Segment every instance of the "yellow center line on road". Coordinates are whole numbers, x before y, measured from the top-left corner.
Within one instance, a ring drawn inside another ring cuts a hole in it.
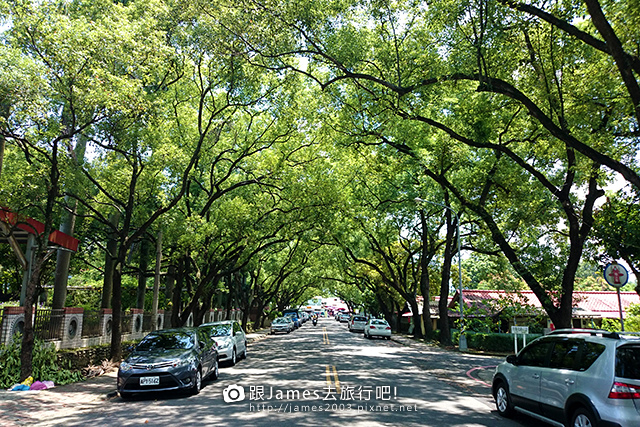
[[[330,344],[330,342],[328,334],[326,327],[323,327],[323,344]]]
[[[336,389],[337,393],[340,393],[340,382],[338,376],[337,370],[335,366],[332,366],[334,375]]]
[[[325,376],[326,374],[327,387],[329,391],[333,388],[335,388],[336,392],[340,394],[340,383],[336,367],[333,365],[325,365]],[[333,373],[333,382],[332,380],[332,372]],[[331,383],[334,382],[334,387]]]

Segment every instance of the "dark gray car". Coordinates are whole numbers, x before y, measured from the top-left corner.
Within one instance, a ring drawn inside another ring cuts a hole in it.
[[[122,398],[126,398],[135,393],[141,393],[174,390],[187,390],[196,395],[201,389],[203,379],[209,377],[215,380],[218,376],[218,355],[216,343],[204,331],[193,328],[180,328],[156,331],[147,335],[121,364],[118,373],[117,388]]]

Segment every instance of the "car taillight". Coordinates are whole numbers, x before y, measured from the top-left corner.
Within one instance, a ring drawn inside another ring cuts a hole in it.
[[[612,399],[640,399],[640,391],[638,387],[631,385],[619,382],[615,382],[612,387],[608,397]]]
[[[370,329],[376,329],[376,327],[372,325],[371,324]]]
[[[388,330],[391,330],[391,328],[389,326],[384,329]]]

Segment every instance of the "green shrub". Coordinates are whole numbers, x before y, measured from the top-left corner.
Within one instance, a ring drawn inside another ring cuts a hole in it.
[[[32,377],[36,380],[44,381],[47,380],[52,381],[57,385],[62,385],[80,381],[84,379],[82,372],[69,370],[69,366],[61,366],[57,363],[56,350],[53,344],[36,339],[34,347],[32,363]],[[16,335],[10,345],[0,347],[0,387],[4,388],[8,388],[20,382],[20,376],[21,364],[20,360],[21,342],[22,340],[20,335]]]
[[[506,333],[483,333],[467,332],[467,348],[483,351],[490,351],[504,353],[513,353],[514,349],[514,334]],[[453,331],[452,339],[455,344],[459,344],[460,331]],[[541,335],[539,334],[527,334],[526,341],[528,343]],[[521,349],[523,345],[522,335],[518,335],[518,348]]]

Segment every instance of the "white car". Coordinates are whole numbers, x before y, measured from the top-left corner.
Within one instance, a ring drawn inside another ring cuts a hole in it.
[[[280,332],[284,332],[289,333],[294,330],[294,326],[292,322],[290,317],[277,317],[272,323],[270,327],[270,332],[272,335]]]
[[[364,328],[364,338],[371,338],[377,336],[385,338],[388,340],[391,338],[391,328],[387,321],[383,319],[370,319],[366,324]]]
[[[247,358],[247,344],[246,335],[238,321],[232,320],[201,324],[199,327],[205,329],[218,346],[218,358],[220,362],[228,362],[232,367],[237,362],[238,358]]]
[[[361,315],[353,315],[350,319],[348,324],[349,330],[350,332],[357,331],[363,332],[367,323],[367,319],[365,316]]]
[[[640,426],[640,412],[638,403],[640,396],[640,339],[632,334],[580,329],[567,329],[554,331],[531,342],[516,355],[507,356],[506,361],[498,365],[494,373],[492,391],[499,415],[507,417],[519,412],[552,425],[572,427],[601,426]]]

